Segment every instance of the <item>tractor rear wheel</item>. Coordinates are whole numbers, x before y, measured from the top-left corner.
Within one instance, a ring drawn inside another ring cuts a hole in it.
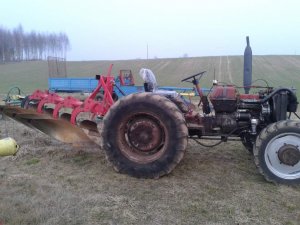
[[[294,184],[300,184],[300,122],[298,121],[286,120],[284,121],[276,122],[263,129],[257,138],[254,148],[254,152],[255,162],[260,172],[267,180],[275,183]]]
[[[188,131],[185,120],[183,115],[176,105],[165,97],[151,93],[139,93],[126,96],[114,104],[104,118],[104,125],[102,134],[103,140],[103,145],[108,159],[113,165],[118,172],[123,173],[140,178],[157,178],[170,173],[182,159],[187,146],[188,135]]]

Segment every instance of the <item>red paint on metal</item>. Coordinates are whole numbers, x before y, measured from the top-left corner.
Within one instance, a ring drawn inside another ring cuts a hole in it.
[[[259,100],[259,95],[257,94],[240,94],[239,97],[240,95],[240,99],[255,100]]]
[[[58,118],[60,109],[64,108],[68,108],[75,109],[77,107],[82,105],[83,103],[83,102],[71,96],[69,96],[67,97],[61,101],[57,103],[55,107],[53,112],[53,116],[54,118]]]
[[[55,93],[51,93],[49,94],[45,97],[41,99],[38,105],[37,111],[38,113],[42,113],[43,106],[47,103],[56,104],[57,104],[63,101],[65,99]]]
[[[58,118],[59,112],[62,108],[67,108],[72,109],[71,118],[70,122],[73,124],[76,124],[76,117],[82,112],[90,112],[93,116],[93,117],[97,115],[102,116],[106,114],[109,109],[114,103],[112,96],[114,82],[114,78],[111,74],[113,64],[111,64],[108,71],[107,75],[101,75],[97,86],[90,96],[83,102],[78,99],[71,96],[64,98],[60,96],[55,93],[50,93],[47,91],[36,90],[33,94],[29,96],[29,100],[34,100],[38,101],[38,105],[37,110],[38,113],[43,113],[43,107],[47,104],[51,104],[55,105],[53,113],[53,118]],[[96,95],[102,90],[104,94],[103,93],[103,98],[100,102],[95,100]]]
[[[120,84],[123,86],[133,86],[135,85],[134,78],[132,74],[132,71],[130,70],[120,70],[119,75]]]
[[[211,94],[210,95],[210,99],[213,100],[220,100],[218,99],[227,100],[235,100],[237,92],[235,87],[231,86],[215,86],[213,89]]]
[[[197,91],[199,96],[202,97],[203,95],[203,93],[198,82],[195,84],[196,88]]]
[[[40,100],[47,97],[49,94],[49,93],[50,92],[46,91],[37,90],[35,91],[29,96],[29,100]]]

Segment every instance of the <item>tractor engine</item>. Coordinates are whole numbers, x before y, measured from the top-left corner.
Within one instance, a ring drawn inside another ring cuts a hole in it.
[[[215,86],[210,94],[209,99],[213,107],[215,116],[210,117],[206,118],[206,116],[204,120],[210,120],[211,128],[205,130],[209,133],[226,134],[234,131],[239,127],[247,126],[250,122],[252,118],[253,122],[255,119],[259,118],[260,110],[260,105],[255,103],[259,97],[258,95],[243,95],[250,101],[255,104],[248,105],[246,104],[240,104],[241,94],[240,96],[234,86]]]
[[[298,103],[297,98],[294,92],[287,88],[283,88],[275,89],[269,88],[256,94],[239,94],[235,86],[224,86],[216,85],[208,97],[212,105],[214,111],[214,115],[209,114],[205,114],[201,117],[199,122],[202,126],[199,136],[206,135],[234,135],[238,136],[249,135],[255,136],[261,129],[274,122],[287,119],[287,112],[296,112]],[[192,131],[192,135],[197,133]]]

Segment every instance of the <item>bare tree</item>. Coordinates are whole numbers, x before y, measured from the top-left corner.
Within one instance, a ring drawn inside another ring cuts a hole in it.
[[[13,35],[15,47],[15,60],[19,61],[23,60],[24,43],[23,40],[24,34],[23,29],[21,25],[18,26],[18,27],[13,30]]]
[[[69,38],[66,34],[61,32],[57,34],[53,33],[48,34],[32,31],[29,33],[24,32],[22,25],[20,25],[11,31],[7,29],[0,26],[0,63],[8,62],[12,61],[33,60],[45,60],[49,54],[50,55],[65,57],[67,52],[70,48]]]

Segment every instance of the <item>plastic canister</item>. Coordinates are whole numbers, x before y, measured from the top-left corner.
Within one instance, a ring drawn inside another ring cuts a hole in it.
[[[19,146],[13,138],[7,137],[8,138],[1,139],[0,142],[0,156],[6,156],[15,155],[17,152],[19,148]]]

